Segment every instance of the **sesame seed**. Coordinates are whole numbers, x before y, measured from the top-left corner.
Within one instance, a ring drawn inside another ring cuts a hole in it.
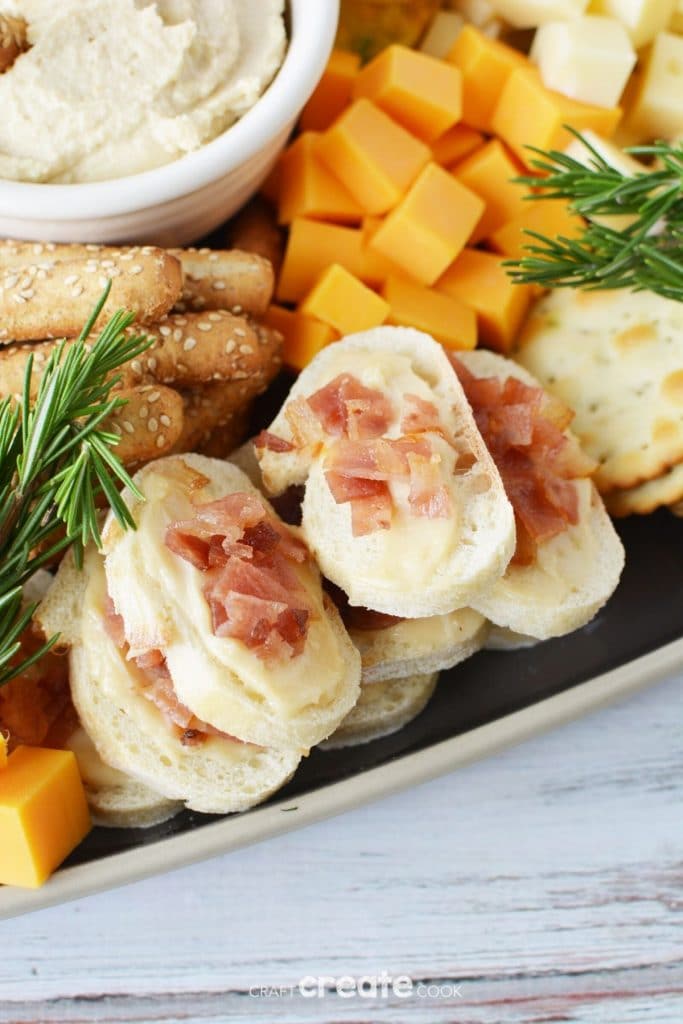
[[[238,304],[234,306],[233,305],[232,310],[233,314],[238,315],[242,313],[244,308],[240,305]]]
[[[181,328],[175,328],[173,331],[173,340],[176,342],[180,342],[183,336],[183,332]]]
[[[218,279],[212,282],[212,289],[218,291],[222,291],[226,289],[226,284],[224,280]]]
[[[8,289],[12,289],[18,283],[19,277],[18,275],[8,275],[4,280],[4,287]]]
[[[147,401],[152,404],[159,400],[161,396],[160,391],[155,391],[147,396]]]
[[[131,261],[134,257],[134,251],[128,251],[130,252],[125,252],[120,255],[119,259],[122,261]]]
[[[196,347],[197,343],[196,339],[192,337],[189,337],[184,340],[183,349],[184,351],[188,352]]]
[[[239,348],[240,353],[244,355],[249,355],[253,353],[253,347],[248,344],[242,344]]]
[[[218,260],[220,255],[218,252],[211,252],[209,255],[209,261],[214,262]]]
[[[246,337],[247,333],[245,329],[241,327],[236,327],[233,332],[236,337]]]
[[[15,293],[12,297],[15,303],[19,304],[23,304],[27,301],[24,297],[17,293]]]
[[[134,264],[130,269],[131,275],[137,275],[143,272],[143,267],[139,264]]]
[[[135,429],[132,423],[127,420],[122,421],[122,425],[125,431],[130,434],[133,434]]]
[[[205,321],[200,321],[197,326],[200,331],[204,332],[208,332],[212,330],[211,324]]]
[[[139,415],[141,419],[146,419],[148,416],[149,411],[147,406],[146,405],[142,405],[139,411]]]
[[[220,322],[222,318],[217,312],[210,312],[208,315],[208,319],[213,322]]]
[[[163,448],[166,442],[165,434],[159,434],[156,439],[156,444],[157,448]]]
[[[156,358],[152,357],[147,360],[147,367],[150,372],[154,372],[156,369],[158,364]]]
[[[147,427],[150,432],[156,432],[158,429],[158,420],[152,417],[148,420]]]
[[[171,418],[166,414],[161,414],[159,418],[162,425],[167,427],[171,425]]]
[[[205,255],[210,253],[212,251],[207,247],[202,247],[197,250],[200,254]]]
[[[34,293],[33,289],[29,288],[22,291],[21,294],[26,300],[30,300],[34,297]]]
[[[187,318],[180,316],[174,316],[174,322],[179,326],[186,326],[188,322]]]
[[[101,262],[101,266],[104,268],[108,268],[115,267],[115,261],[111,259],[103,259]]]
[[[160,328],[160,332],[162,336],[167,337],[172,334],[172,329],[166,325],[162,325]]]
[[[133,360],[131,363],[131,370],[136,374],[141,375],[143,371],[142,370],[142,366],[140,360]]]
[[[85,247],[87,251],[94,252],[99,252],[101,247],[97,244],[92,243],[88,243]]]
[[[233,339],[227,342],[225,349],[226,354],[230,355],[236,348],[236,343]]]
[[[67,276],[64,280],[65,285],[69,286],[77,283],[79,279],[79,274],[72,274]]]
[[[78,298],[82,295],[84,290],[83,285],[78,284],[74,287],[71,292],[71,296],[74,298]]]

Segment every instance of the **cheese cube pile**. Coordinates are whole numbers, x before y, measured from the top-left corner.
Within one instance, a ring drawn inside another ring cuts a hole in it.
[[[451,0],[450,9],[438,12],[418,51],[391,44],[363,68],[353,55],[337,51],[301,116],[300,131],[263,187],[289,234],[270,322],[284,333],[284,361],[299,370],[319,351],[345,333],[387,322],[426,330],[448,347],[467,349],[479,343],[509,352],[529,305],[540,289],[513,283],[504,262],[524,257],[533,233],[552,238],[577,238],[585,223],[561,200],[530,201],[529,186],[514,179],[535,172],[533,149],[579,151],[570,128],[588,134],[595,145],[629,165],[629,159],[608,141],[618,130],[637,140],[683,135],[683,37],[673,30],[683,22],[683,0]],[[493,35],[490,22],[535,30],[529,56]]]

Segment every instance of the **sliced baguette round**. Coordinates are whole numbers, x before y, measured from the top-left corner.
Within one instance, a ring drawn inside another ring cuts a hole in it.
[[[222,731],[259,746],[302,753],[332,733],[357,700],[360,682],[360,658],[333,604],[323,592],[318,570],[311,559],[294,569],[313,609],[303,653],[271,665],[236,639],[214,635],[210,606],[204,595],[205,575],[165,546],[165,532],[172,522],[192,518],[195,503],[209,502],[234,492],[260,493],[235,465],[193,454],[163,458],[144,467],[133,479],[146,500],[141,502],[129,492],[124,493],[138,528],[124,533],[110,515],[103,533],[108,592],[122,619],[132,655],[154,648],[163,650],[178,699],[199,718]]]
[[[424,708],[433,694],[438,678],[438,673],[431,673],[384,681],[362,687],[358,703],[333,735],[321,745],[322,749],[328,750],[357,745],[395,733],[415,718]]]
[[[145,828],[165,822],[175,816],[183,807],[182,802],[169,800],[125,773],[106,765],[99,755],[92,739],[81,725],[68,739],[64,746],[75,754],[94,824],[105,827],[126,828]],[[77,647],[71,653],[71,668],[84,657],[83,648]]]
[[[579,503],[579,522],[538,547],[535,561],[529,566],[509,565],[505,573],[486,593],[478,595],[472,602],[474,608],[497,625],[529,639],[541,640],[571,632],[591,620],[616,589],[624,564],[624,549],[595,487],[590,479],[575,480]],[[510,360],[490,352],[478,351],[458,353],[458,357],[470,372],[479,377],[515,377],[532,387],[543,387],[530,373]]]
[[[488,627],[486,619],[473,609],[462,609],[447,615],[435,616],[424,619],[406,619],[382,629],[350,629],[351,638],[361,654],[362,672],[361,682],[363,687],[388,680],[428,674],[453,667],[484,647]]]
[[[268,430],[288,441],[294,440],[286,409],[290,400],[308,397],[340,374],[351,373],[365,385],[382,390],[391,397],[396,415],[385,436],[401,436],[400,422],[407,392],[436,404],[447,440],[432,432],[430,439],[455,511],[448,519],[427,519],[413,515],[402,507],[395,509],[391,528],[353,536],[350,503],[336,503],[325,478],[325,445],[317,453],[311,446],[281,453],[262,448],[258,450],[265,488],[278,495],[291,485],[305,483],[302,529],[324,575],[347,593],[350,603],[401,617],[418,618],[444,614],[471,605],[473,596],[487,589],[504,571],[514,551],[514,517],[496,468],[482,440],[460,384],[441,346],[427,335],[409,328],[381,327],[343,339],[321,351],[296,380],[288,399]]]
[[[276,751],[253,746],[228,738],[210,736],[202,744],[185,746],[155,706],[141,694],[145,681],[132,662],[126,660],[104,628],[106,581],[102,557],[93,549],[87,550],[83,573],[64,562],[50,591],[49,620],[53,629],[63,623],[64,633],[74,637],[69,657],[72,699],[82,723],[103,762],[133,778],[170,801],[179,802],[196,811],[208,813],[226,813],[245,810],[268,797],[291,777],[300,761],[299,751]],[[79,629],[68,622],[75,609],[79,609]]]

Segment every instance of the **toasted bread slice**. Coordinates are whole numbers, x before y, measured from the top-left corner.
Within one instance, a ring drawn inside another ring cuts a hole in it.
[[[181,802],[167,799],[122,771],[110,767],[103,762],[92,740],[81,725],[68,739],[65,746],[75,753],[94,824],[106,827],[127,828],[145,828],[165,822],[176,815],[184,807]],[[71,652],[71,666],[76,666],[84,656],[81,646]]]
[[[539,545],[535,561],[527,566],[511,563],[502,577],[484,594],[477,595],[471,605],[498,626],[529,639],[544,639],[569,633],[590,621],[616,589],[624,564],[624,549],[591,479],[574,480],[579,502],[579,521],[557,536]],[[515,377],[531,387],[542,387],[529,372],[510,360],[490,352],[479,351],[458,353],[458,357],[470,372],[479,377]]]
[[[228,737],[210,736],[197,745],[184,745],[157,707],[142,694],[146,682],[132,662],[127,660],[105,629],[106,580],[102,558],[92,547],[86,554],[84,569],[80,573],[69,558],[63,562],[46,602],[46,614],[39,617],[43,628],[51,631],[63,625],[62,636],[70,638],[70,680],[73,701],[81,721],[104,763],[130,776],[168,800],[185,804],[188,808],[207,813],[225,813],[247,809],[270,795],[290,778],[301,759],[298,750],[276,751],[243,743]],[[104,803],[110,812],[115,801],[112,793]]]
[[[320,746],[328,750],[356,745],[393,734],[413,720],[424,708],[433,694],[438,678],[438,672],[378,682],[362,688],[358,703],[333,735]]]
[[[329,434],[317,445],[309,444],[286,451],[257,449],[265,486],[270,493],[281,494],[289,485],[306,483],[301,527],[324,575],[344,590],[352,604],[403,617],[416,618],[445,614],[471,604],[473,596],[486,590],[504,571],[514,550],[514,517],[498,473],[478,431],[461,386],[441,346],[425,334],[408,328],[383,327],[351,336],[321,351],[300,375],[269,431],[290,444],[296,444],[290,420],[293,399],[306,399],[339,376],[348,373],[367,387],[381,391],[389,400],[392,415],[384,436],[388,441],[410,433],[400,425],[409,407],[407,394],[436,407],[440,428],[422,432],[432,448],[431,463],[449,499],[451,512],[429,518],[411,511],[404,480],[388,479],[394,509],[389,527],[354,536],[350,501],[336,502],[326,478],[326,462],[336,442]]]
[[[124,533],[110,516],[103,532],[108,592],[123,623],[132,655],[156,648],[163,650],[178,699],[203,721],[246,742],[280,750],[305,752],[333,731],[355,703],[359,693],[360,659],[331,601],[323,593],[319,573],[311,558],[294,569],[312,610],[305,643],[301,654],[271,663],[237,639],[215,635],[210,606],[204,594],[207,575],[166,547],[165,532],[172,523],[193,518],[196,506],[238,492],[259,493],[239,469],[228,463],[193,454],[169,457],[148,465],[133,478],[146,500],[141,502],[128,492],[126,498],[138,528]]]
[[[484,617],[471,609],[462,609],[451,614],[420,619],[406,619],[382,629],[349,629],[351,638],[361,654],[362,670],[362,686],[405,677],[428,674],[453,667],[483,648],[486,639],[488,624]]]

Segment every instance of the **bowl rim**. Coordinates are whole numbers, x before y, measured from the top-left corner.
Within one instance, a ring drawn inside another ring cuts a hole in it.
[[[158,168],[128,176],[99,182],[68,184],[29,183],[0,178],[0,215],[34,222],[43,219],[62,222],[122,215],[163,204],[198,190],[221,178],[253,157],[296,118],[321,77],[332,49],[337,25],[340,0],[289,0],[291,26],[288,45],[283,62],[271,83],[252,108],[222,134],[199,149]]]

